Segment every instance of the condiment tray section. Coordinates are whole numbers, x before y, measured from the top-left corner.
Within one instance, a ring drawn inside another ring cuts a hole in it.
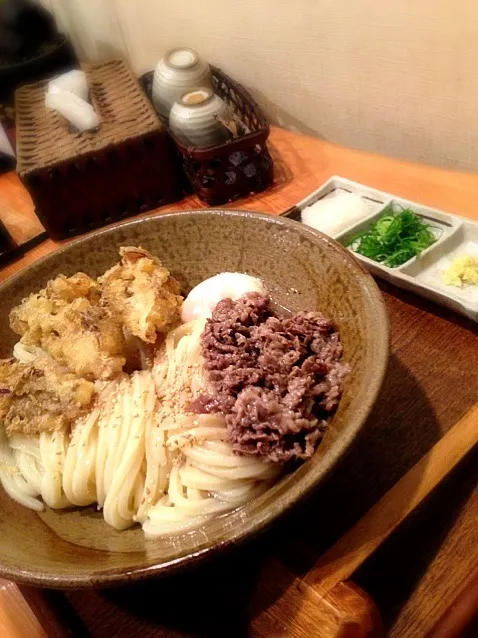
[[[478,321],[478,223],[370,188],[341,177],[332,177],[322,186],[283,215],[313,227],[330,236],[349,249],[360,262],[373,274],[389,281],[401,288],[409,290]]]

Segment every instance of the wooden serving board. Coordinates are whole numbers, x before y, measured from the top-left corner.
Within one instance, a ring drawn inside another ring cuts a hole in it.
[[[467,448],[470,435],[476,440],[478,407],[471,407],[457,426],[441,429],[431,416],[429,407],[415,387],[420,378],[411,381],[412,374],[402,375],[408,363],[422,362],[422,357],[412,357],[414,341],[425,356],[430,355],[430,330],[441,325],[442,331],[433,330],[432,335],[451,338],[443,360],[450,360],[454,344],[460,344],[457,365],[462,365],[467,340],[464,326],[443,323],[441,318],[425,323],[423,314],[405,307],[386,294],[392,319],[404,320],[412,316],[425,337],[417,343],[415,332],[410,339],[404,339],[405,331],[392,330],[393,348],[392,365],[382,395],[385,406],[376,408],[366,435],[323,490],[265,537],[216,563],[181,577],[114,590],[58,593],[20,588],[34,612],[28,612],[17,590],[15,597],[10,584],[9,596],[14,602],[9,619],[23,609],[22,626],[17,625],[15,638],[79,635],[108,636],[139,635],[184,638],[188,636],[253,636],[259,638],[274,636],[305,638],[311,636],[326,638],[347,635],[347,627],[355,626],[356,636],[379,636],[380,620],[372,600],[355,586],[341,581],[353,573],[390,532],[397,531],[390,521],[404,519],[416,501],[428,492],[430,476],[446,471]],[[473,595],[476,571],[470,554],[470,570],[448,572],[451,618],[440,619],[442,610],[432,590],[422,597],[428,611],[427,623],[438,623],[433,635],[449,638],[450,625],[470,620],[476,599]],[[415,443],[417,465],[397,484],[401,463],[393,455],[398,451],[405,455],[408,447],[399,443],[400,439],[410,437],[410,423],[417,423]],[[372,502],[374,482],[377,496],[389,488],[396,498],[388,494],[354,527],[346,532],[360,508],[361,491],[367,491]],[[379,583],[369,581],[374,572],[366,565],[354,576],[380,599]],[[431,497],[422,509],[422,517],[453,483],[453,475]],[[456,470],[466,475],[476,462],[476,454],[466,459]],[[447,412],[441,404],[439,416],[449,415],[446,422],[452,424],[455,416],[462,411],[456,406]],[[399,548],[399,556],[392,556],[392,574],[396,573],[398,559],[407,563],[407,551]],[[329,530],[331,522],[344,536],[327,552],[335,533]],[[433,540],[435,531],[425,527],[422,542]],[[396,635],[423,636],[404,626]],[[184,600],[189,600],[191,614],[186,617],[183,611]],[[387,407],[399,414],[384,418]],[[383,584],[393,589],[393,579],[387,578]],[[470,385],[478,387],[477,370]],[[453,438],[443,434],[461,428]],[[432,455],[429,459],[422,454],[432,447]],[[391,542],[396,544],[400,536],[400,528]],[[382,572],[387,562],[387,554],[380,564]],[[397,390],[401,380],[405,382],[403,389]],[[311,568],[322,553],[319,564]],[[209,612],[213,600],[214,614]]]
[[[301,579],[324,552],[333,545],[474,406],[478,398],[478,344],[476,326],[468,320],[384,282],[380,283],[391,321],[392,349],[388,373],[381,394],[364,433],[340,467],[312,497],[261,538],[193,572],[169,579],[113,590],[39,594],[37,590],[23,590],[30,604],[46,624],[54,618],[50,635],[61,635],[57,620],[65,635],[165,637],[170,638],[203,637],[286,636],[301,638],[320,635],[314,617],[316,606],[305,598],[288,607],[274,604],[291,590],[295,578]],[[353,580],[374,598],[390,636],[415,638],[426,634],[451,617],[440,620],[444,612],[457,613],[463,606],[455,602],[462,590],[471,589],[478,558],[476,523],[478,512],[478,454],[472,452],[420,507],[353,576]],[[472,206],[478,199],[478,176],[463,175],[407,164],[337,147],[275,129],[271,142],[282,180],[276,189],[247,201],[244,207],[282,213],[334,173],[462,214],[478,214]],[[55,248],[51,241],[33,250],[31,260]],[[183,201],[180,208],[195,207],[198,202]],[[284,566],[283,570],[268,572],[269,564]],[[53,609],[53,616],[45,620],[46,609]],[[4,272],[11,274],[14,269],[11,265]],[[421,475],[415,476],[418,489]]]

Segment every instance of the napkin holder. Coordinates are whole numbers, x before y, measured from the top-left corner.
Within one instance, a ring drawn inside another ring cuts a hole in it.
[[[46,80],[16,90],[17,171],[33,200],[36,213],[50,236],[56,240],[79,234],[177,200],[182,197],[181,175],[176,156],[169,137],[131,71],[122,60],[85,66],[90,92],[90,100],[100,119],[100,126],[96,131],[75,132],[59,113],[45,107]]]

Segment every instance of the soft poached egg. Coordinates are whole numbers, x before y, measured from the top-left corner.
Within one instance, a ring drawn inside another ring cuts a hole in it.
[[[256,292],[265,293],[265,287],[259,279],[242,273],[232,273],[224,272],[205,280],[192,289],[184,301],[182,306],[181,317],[183,323],[202,318],[210,318],[214,309],[218,302],[224,299],[229,298],[235,301],[247,292]]]

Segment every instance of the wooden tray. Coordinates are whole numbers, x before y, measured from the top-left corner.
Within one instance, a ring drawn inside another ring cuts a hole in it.
[[[168,580],[114,590],[58,593],[23,590],[39,619],[45,619],[48,608],[53,609],[53,625],[49,625],[49,636],[134,636],[168,638],[244,638],[250,636],[301,638],[320,635],[312,614],[315,608],[304,600],[297,609],[273,604],[293,586],[289,575],[281,579],[264,570],[272,559],[278,559],[299,577],[362,516],[477,402],[478,378],[476,324],[385,282],[380,282],[390,317],[392,332],[392,356],[383,391],[364,434],[344,463],[316,495],[266,535],[203,569]],[[371,560],[353,575],[353,580],[370,594],[382,613],[384,624],[393,638],[415,638],[428,634],[467,584],[471,589],[478,553],[475,536],[478,460],[476,453],[467,458],[415,514],[404,523]],[[271,137],[276,166],[285,165],[294,180],[283,182],[279,188],[246,201],[243,207],[280,213],[337,171],[348,177],[439,206],[472,214],[478,188],[478,177],[446,172],[354,151],[275,129]],[[56,248],[50,240],[32,252],[31,261]],[[11,274],[15,269],[10,265],[0,275]],[[192,207],[190,199],[181,206]]]
[[[287,566],[286,576],[304,574],[320,555],[361,516],[471,408],[477,398],[478,368],[469,365],[471,355],[477,352],[472,323],[445,311],[432,315],[433,306],[419,307],[413,295],[395,290],[383,283],[382,288],[390,315],[392,328],[392,357],[384,388],[364,435],[355,445],[349,457],[317,494],[264,537],[213,564],[176,578],[114,590],[45,594],[38,603],[38,594],[24,589],[36,610],[52,604],[58,614],[58,599],[67,619],[62,626],[77,635],[80,627],[94,636],[140,635],[144,637],[245,636],[246,626],[257,636],[320,636],[307,623],[311,610],[305,600],[303,611],[296,609],[290,617],[276,601],[285,595],[294,584],[269,567],[279,557],[280,563]],[[372,568],[366,564],[354,578],[373,595],[379,607],[386,594],[383,580],[370,579]],[[419,545],[421,565],[431,560],[437,537],[429,528]],[[398,544],[390,569],[395,572],[400,561],[417,560],[415,547],[411,559],[409,549]],[[470,573],[450,572],[450,586],[459,591]],[[456,376],[459,369],[467,372],[468,383],[456,385]],[[382,561],[379,570],[383,578],[388,566]],[[426,593],[429,605],[434,592],[431,586]],[[184,601],[188,601],[188,614],[184,613]],[[384,622],[389,625],[392,619],[385,617]],[[433,497],[439,500],[440,492]]]

